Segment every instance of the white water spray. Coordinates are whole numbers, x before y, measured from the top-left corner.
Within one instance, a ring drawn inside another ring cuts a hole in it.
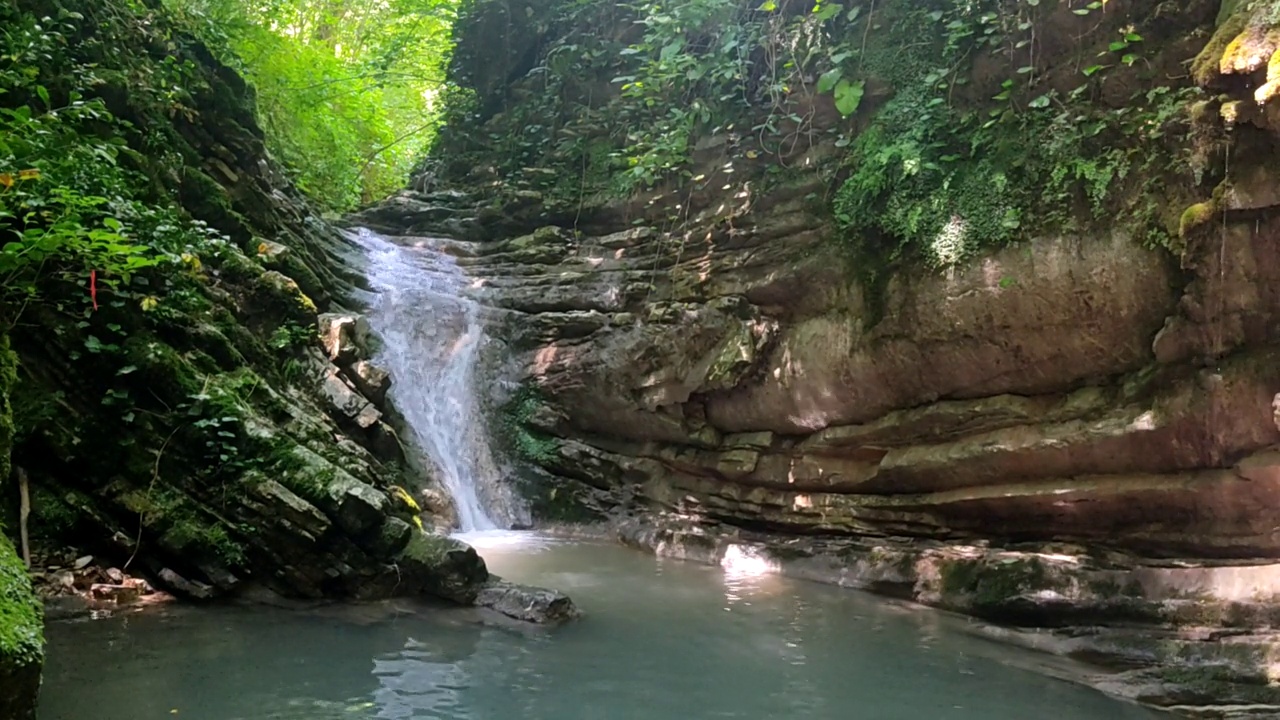
[[[410,244],[397,244],[361,228],[355,238],[368,255],[367,275],[374,292],[369,298],[368,322],[383,344],[375,361],[389,371],[392,381],[390,397],[405,421],[409,444],[422,452],[424,463],[435,466],[446,490],[453,496],[463,533],[495,530],[499,527],[486,509],[483,495],[497,474],[488,446],[477,406],[473,372],[484,334],[477,303],[463,295],[468,280],[446,248],[449,240],[415,237]]]

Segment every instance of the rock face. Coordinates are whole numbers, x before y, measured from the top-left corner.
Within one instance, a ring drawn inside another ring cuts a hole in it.
[[[77,35],[58,62],[108,70],[94,91],[112,116],[129,122],[108,127],[116,144],[133,148],[131,171],[145,181],[134,199],[219,236],[181,256],[181,269],[133,276],[144,297],[98,271],[99,294],[91,303],[79,281],[51,281],[8,335],[0,334],[0,485],[8,488],[9,458],[31,478],[31,536],[56,548],[71,545],[182,597],[212,598],[259,586],[290,597],[378,598],[393,595],[431,595],[470,605],[491,580],[482,559],[471,548],[420,529],[438,524],[411,499],[420,489],[406,475],[396,434],[383,419],[389,377],[371,362],[365,318],[338,303],[356,279],[342,264],[354,247],[337,229],[321,220],[270,158],[255,120],[251,92],[240,77],[174,24],[160,7],[83,7],[71,14],[40,0],[23,0],[2,13],[25,21],[56,14]],[[14,703],[29,703],[39,676],[39,613],[31,610],[30,587],[7,542],[0,542],[0,718],[27,717]],[[163,62],[183,66],[183,113],[151,103],[149,94],[122,84]],[[7,491],[0,494],[0,518],[16,532],[18,509]]]
[[[1274,192],[1280,133],[1276,102],[1253,102],[1263,67],[1233,61],[1242,40],[1265,44],[1249,57],[1274,54],[1275,28],[1260,30],[1248,3],[1202,52],[1196,82],[1224,95],[1191,113],[1215,133],[1230,123],[1229,175],[1210,203],[1213,223],[1197,225],[1191,208],[1173,251],[1149,248],[1117,226],[1035,236],[944,269],[899,264],[869,281],[838,242],[822,198],[828,181],[817,171],[753,192],[757,179],[716,173],[744,159],[722,143],[699,144],[689,176],[708,179],[618,203],[565,209],[529,190],[502,194],[456,174],[449,192],[408,192],[361,217],[385,231],[441,233],[476,242],[461,261],[475,277],[504,346],[493,351],[489,372],[517,389],[496,401],[495,437],[523,460],[525,488],[543,519],[633,517],[622,534],[637,545],[717,563],[734,543],[751,543],[794,574],[861,587],[1010,624],[1058,628],[1074,656],[1141,670],[1107,680],[1109,690],[1168,707],[1251,705],[1263,716],[1280,712],[1272,661],[1280,540],[1271,509],[1280,499],[1280,294],[1280,217]],[[1169,60],[1186,61],[1214,31],[1199,3],[1175,21],[1161,13]],[[788,167],[828,167],[838,150],[822,140],[777,159]]]

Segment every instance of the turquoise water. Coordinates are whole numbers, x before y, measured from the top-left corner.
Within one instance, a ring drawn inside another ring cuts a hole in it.
[[[573,596],[587,616],[558,630],[518,629],[488,623],[475,611],[423,607],[407,602],[301,611],[266,608],[168,606],[164,610],[102,620],[52,624],[48,629],[49,653],[39,720],[146,720],[331,719],[608,720],[813,718],[852,720],[1146,720],[1162,716],[1022,668],[1029,656],[959,633],[956,618],[889,605],[859,593],[781,578],[726,575],[725,570],[663,559],[605,544],[544,541],[482,550],[494,571],[514,580],[561,588]]]

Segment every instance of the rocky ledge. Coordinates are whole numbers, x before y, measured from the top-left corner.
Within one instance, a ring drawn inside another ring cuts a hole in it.
[[[784,537],[660,514],[614,522],[606,531],[625,544],[665,556],[741,570],[745,562],[753,572],[773,573],[861,590],[987,620],[967,626],[978,635],[1079,661],[1067,678],[1113,695],[1197,718],[1272,718],[1280,716],[1280,701],[1273,687],[1277,679],[1273,656],[1280,613],[1280,564],[1263,565],[1159,563],[1129,555],[1066,544],[1029,543],[999,546],[983,540],[966,543],[923,542],[907,537],[873,539]]]

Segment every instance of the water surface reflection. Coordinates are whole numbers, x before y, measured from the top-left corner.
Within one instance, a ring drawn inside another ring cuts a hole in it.
[[[186,608],[91,623],[57,624],[49,629],[50,650],[41,720],[133,720],[174,716],[191,720],[281,719],[622,720],[806,718],[840,720],[1022,720],[1052,716],[1057,720],[1147,720],[1160,716],[1018,668],[1019,655],[958,633],[942,615],[896,608],[852,592],[752,572],[749,563],[721,569],[663,560],[604,544],[558,542],[530,544],[496,541],[484,551],[494,572],[512,579],[564,588],[576,598],[588,617],[556,631],[516,630],[482,623],[473,611],[428,611],[406,602],[295,613],[266,608]]]

